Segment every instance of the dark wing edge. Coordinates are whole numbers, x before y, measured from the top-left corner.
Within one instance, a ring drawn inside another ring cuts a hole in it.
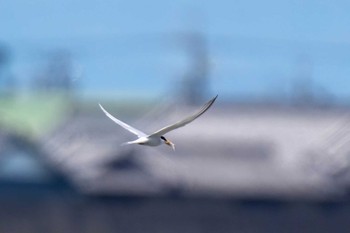
[[[219,96],[217,95],[209,101],[196,113],[190,116],[186,117],[186,118],[175,123],[176,124],[169,125],[157,131],[150,135],[156,135],[161,136],[173,130],[184,126],[188,124],[196,119],[206,112],[213,104],[217,98]]]

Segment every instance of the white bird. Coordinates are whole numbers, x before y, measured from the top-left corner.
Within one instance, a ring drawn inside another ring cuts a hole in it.
[[[172,147],[173,150],[175,150],[175,144],[168,140],[163,135],[171,131],[184,126],[189,123],[193,121],[200,116],[210,108],[215,101],[218,96],[216,96],[204,105],[199,111],[192,115],[187,117],[184,119],[175,123],[162,128],[151,134],[147,134],[131,126],[116,118],[109,113],[103,108],[101,104],[98,104],[102,110],[106,115],[108,117],[116,123],[125,129],[138,136],[138,139],[124,143],[125,144],[135,144],[151,146],[158,146],[163,143],[167,145]]]

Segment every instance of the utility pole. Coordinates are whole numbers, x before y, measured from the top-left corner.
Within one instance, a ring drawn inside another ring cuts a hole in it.
[[[6,46],[2,45],[0,45],[0,95],[6,97],[13,95],[15,90],[16,82],[13,76],[10,72],[9,66],[10,60],[10,54],[9,50]]]
[[[189,67],[187,71],[184,75],[182,79],[181,86],[181,94],[186,103],[191,104],[199,104],[205,99],[208,92],[209,86],[209,70],[210,72],[208,49],[207,42],[203,34],[193,31],[186,34],[185,37],[185,47],[188,54],[189,60]]]

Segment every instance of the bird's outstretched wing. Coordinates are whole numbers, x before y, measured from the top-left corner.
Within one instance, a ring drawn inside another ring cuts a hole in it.
[[[114,117],[103,108],[101,104],[99,104],[99,105],[102,110],[106,115],[108,117],[116,123],[125,129],[138,136],[138,137],[142,137],[147,136],[144,132],[141,131],[136,129],[120,120]]]
[[[193,121],[200,116],[210,108],[215,101],[217,99],[218,95],[212,99],[208,102],[196,113],[174,124],[170,125],[167,126],[157,131],[150,135],[151,136],[161,136],[173,130],[184,126],[189,123]]]

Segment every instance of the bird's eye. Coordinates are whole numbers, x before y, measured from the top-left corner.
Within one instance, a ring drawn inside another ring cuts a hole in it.
[[[165,141],[166,141],[165,137],[163,136],[161,136],[161,139]]]

